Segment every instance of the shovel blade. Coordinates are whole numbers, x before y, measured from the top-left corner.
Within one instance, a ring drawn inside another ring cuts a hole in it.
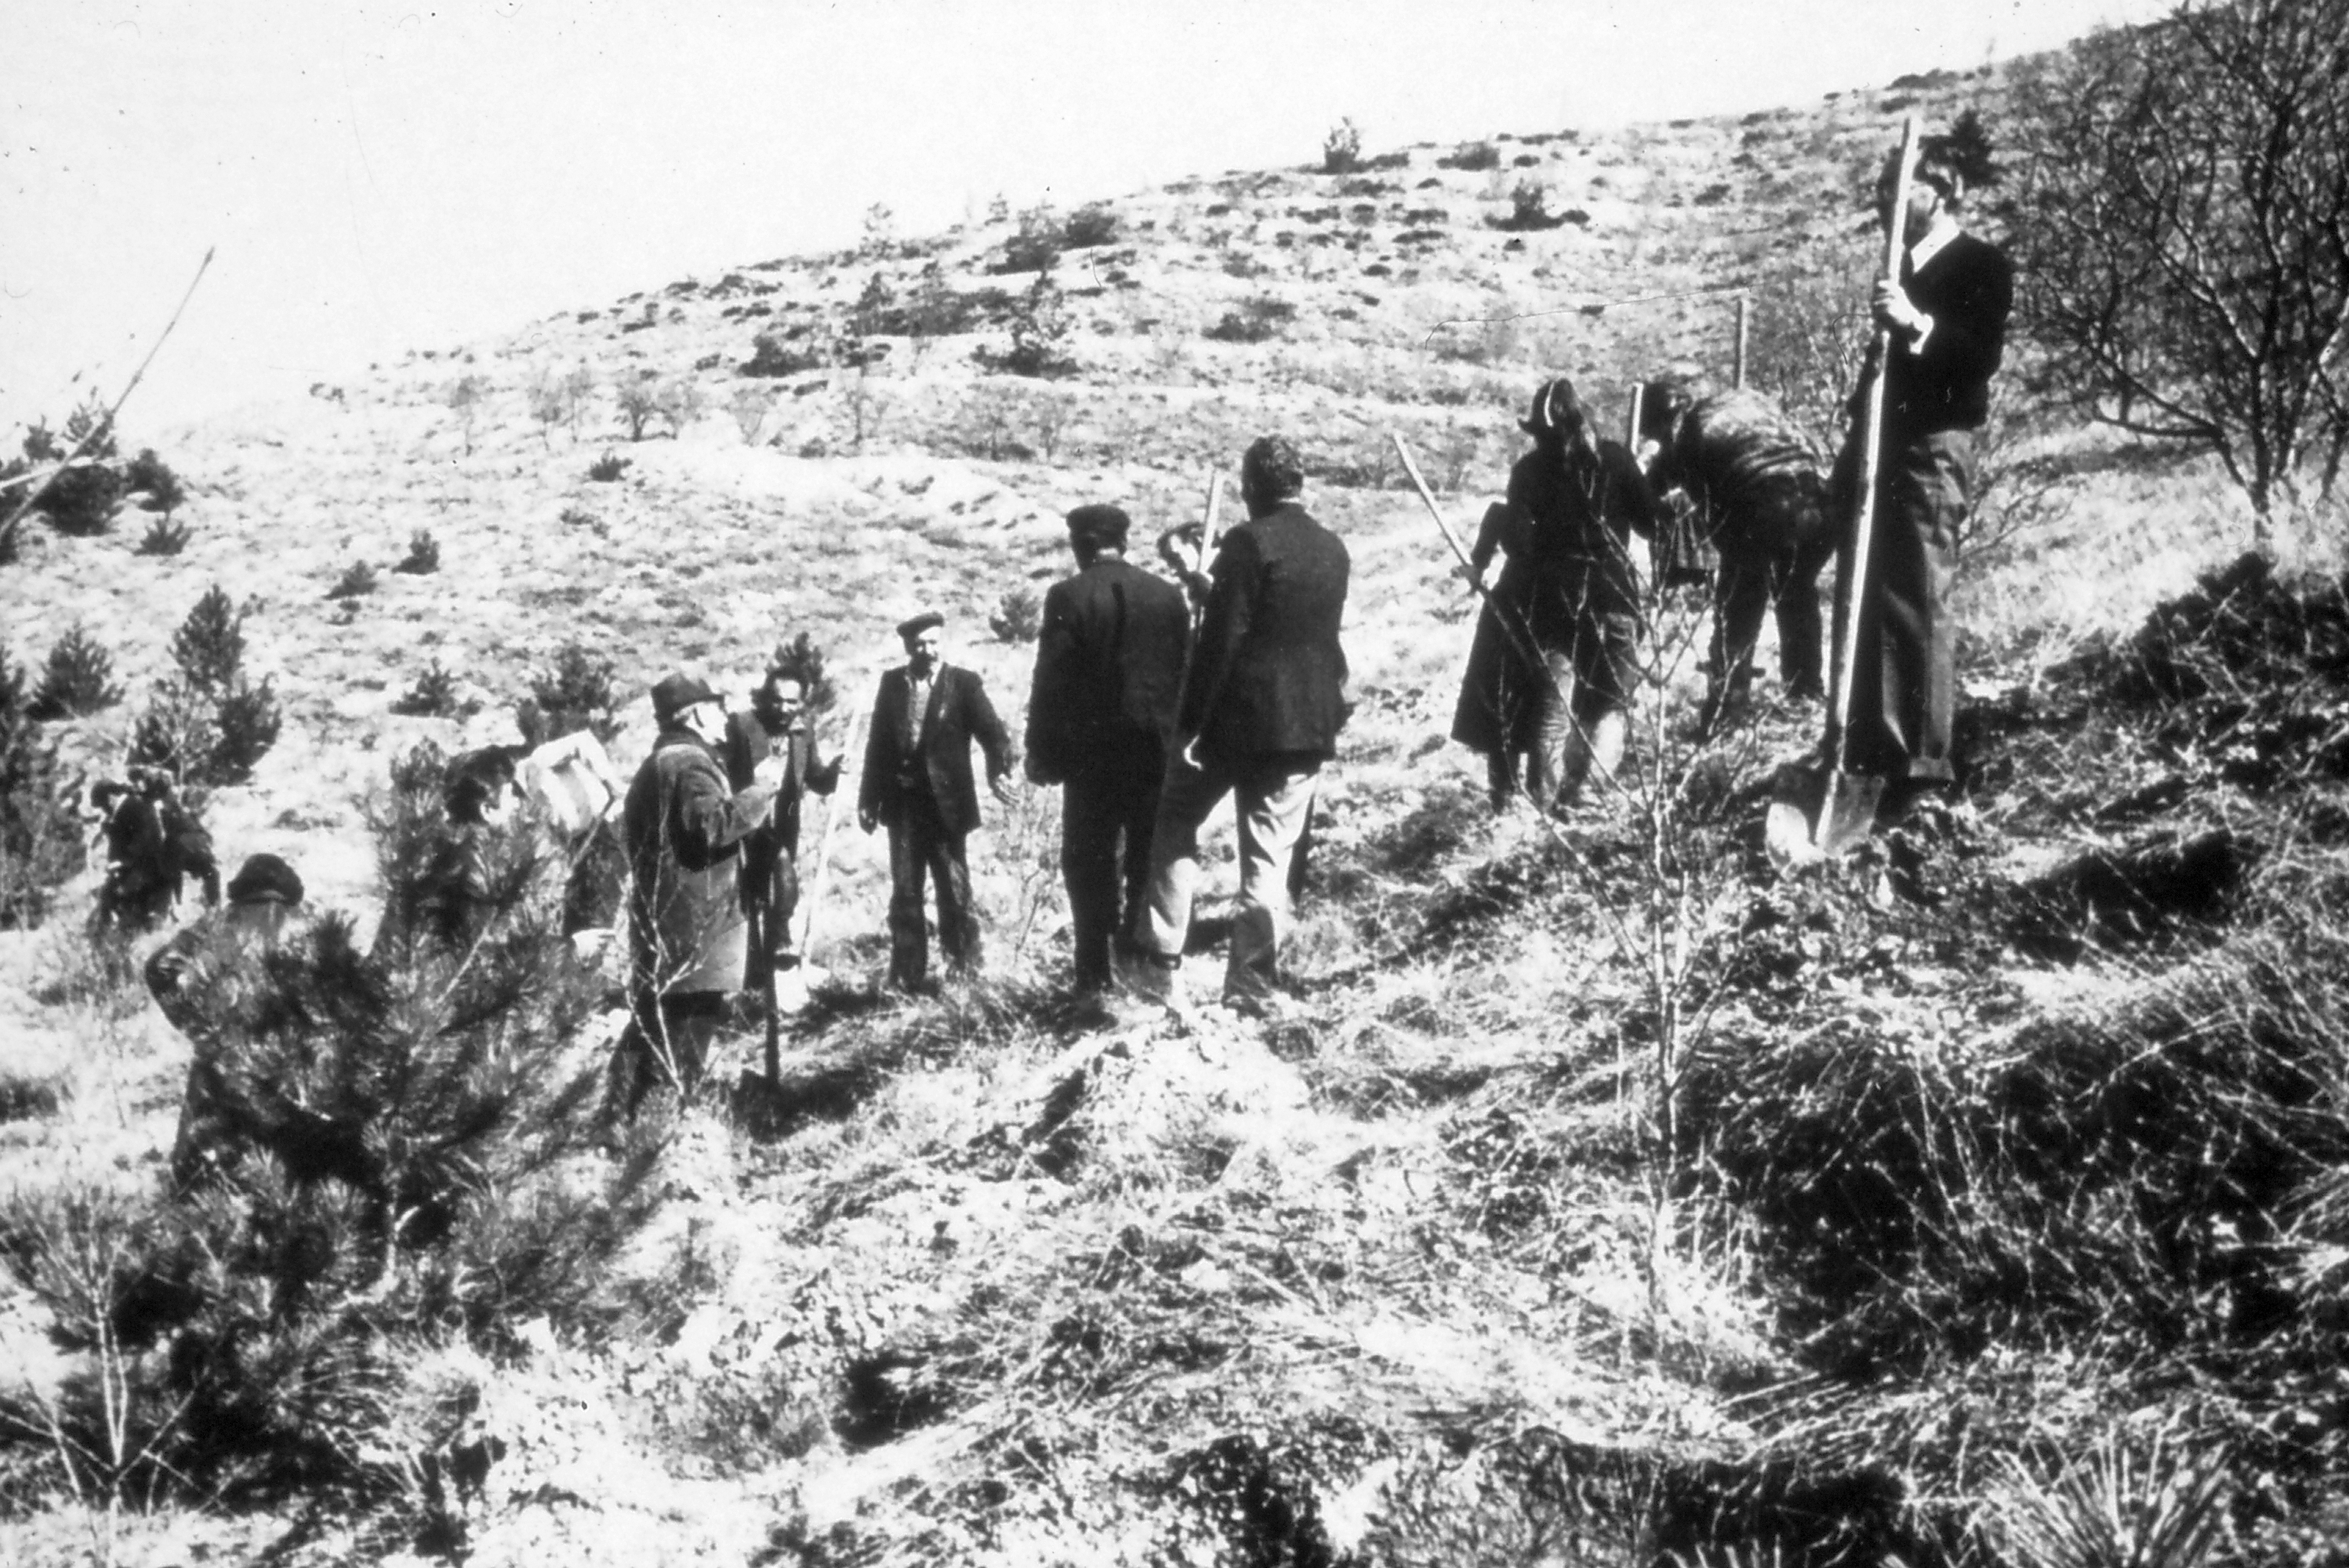
[[[1774,780],[1773,796],[1764,825],[1765,848],[1774,864],[1785,869],[1842,855],[1865,839],[1872,827],[1884,786],[1881,778],[1799,763],[1780,766]]]

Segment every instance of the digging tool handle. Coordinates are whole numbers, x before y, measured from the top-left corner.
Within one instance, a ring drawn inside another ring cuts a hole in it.
[[[1857,654],[1857,634],[1871,553],[1877,481],[1882,456],[1886,375],[1892,346],[1891,330],[1882,327],[1876,336],[1876,368],[1868,388],[1864,416],[1863,441],[1847,593],[1833,677],[1830,712],[1836,741],[1832,771],[1842,773],[1848,754],[1850,709]],[[1887,223],[1884,279],[1897,285],[1904,246],[1905,217],[1918,151],[1919,119],[1912,114],[1904,119],[1892,209]]]
[[[849,802],[855,798],[845,766],[848,758],[858,755],[856,743],[864,715],[860,712],[853,718],[842,757],[843,764],[828,805],[824,829],[819,842],[818,854],[803,910],[798,945],[803,966],[812,955],[811,943],[814,917],[828,887],[833,838]]]
[[[1472,556],[1441,511],[1410,452],[1398,433],[1391,436],[1405,472],[1451,549],[1469,572],[1470,587],[1494,613],[1496,621],[1529,670],[1548,675],[1548,666],[1534,646],[1530,635],[1519,624],[1516,617],[1495,599],[1484,583]]]

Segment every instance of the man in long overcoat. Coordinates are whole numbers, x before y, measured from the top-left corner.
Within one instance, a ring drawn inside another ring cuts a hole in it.
[[[1452,738],[1486,754],[1494,809],[1506,809],[1516,789],[1516,758],[1524,756],[1525,789],[1538,810],[1571,800],[1589,769],[1611,774],[1625,749],[1637,651],[1638,607],[1630,543],[1632,533],[1652,535],[1657,514],[1653,496],[1631,453],[1619,442],[1599,437],[1569,379],[1560,377],[1541,385],[1521,426],[1537,443],[1512,465],[1505,502],[1489,508],[1470,561],[1480,576],[1497,550],[1509,558],[1480,616],[1452,728]]]
[[[1199,828],[1226,794],[1236,795],[1241,853],[1241,885],[1224,984],[1225,999],[1244,1008],[1262,1007],[1276,988],[1278,947],[1290,916],[1288,872],[1312,805],[1320,767],[1334,755],[1336,738],[1348,715],[1346,659],[1339,639],[1350,573],[1346,546],[1302,507],[1303,466],[1290,442],[1266,436],[1244,453],[1240,488],[1248,520],[1224,535],[1180,701],[1174,746],[1153,835],[1152,874],[1134,980],[1143,991],[1170,996],[1187,935],[1199,872]]]
[[[804,683],[783,667],[770,666],[748,711],[729,715],[724,758],[730,784],[738,791],[750,785],[759,763],[771,756],[782,762],[782,778],[767,818],[743,843],[740,895],[745,915],[753,917],[744,981],[746,990],[761,990],[770,973],[796,967],[800,961],[792,929],[801,890],[797,862],[804,796],[810,791],[829,797],[837,786],[843,758],[821,759],[806,710]]]
[[[988,701],[981,677],[942,660],[944,617],[926,611],[898,625],[907,662],[883,674],[875,698],[860,785],[859,821],[864,831],[887,826],[892,877],[890,984],[912,992],[927,986],[925,880],[935,884],[940,946],[950,968],[964,974],[978,970],[981,958],[979,931],[970,891],[965,840],[981,822],[969,753],[975,741],[985,755],[989,788],[1001,800],[1008,800],[1012,755],[1009,734]]]
[[[1128,945],[1147,889],[1151,837],[1164,772],[1164,741],[1174,726],[1190,637],[1188,607],[1183,590],[1123,558],[1131,521],[1118,506],[1088,504],[1069,512],[1066,525],[1080,570],[1046,592],[1026,727],[1026,768],[1030,780],[1063,787],[1061,867],[1071,908],[1076,983],[1095,990],[1112,980],[1112,942]]]
[[[639,768],[622,804],[621,836],[632,875],[628,898],[632,1018],[619,1048],[625,1109],[632,1115],[647,1089],[662,1080],[688,1092],[698,1083],[708,1052],[740,977],[745,934],[739,906],[740,846],[765,818],[783,777],[783,762],[771,757],[758,764],[750,785],[732,789],[718,754],[725,734],[725,711],[717,692],[698,679],[672,673],[651,693],[658,732],[653,751]]]

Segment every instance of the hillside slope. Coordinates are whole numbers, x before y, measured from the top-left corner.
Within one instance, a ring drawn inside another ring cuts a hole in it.
[[[649,744],[648,685],[681,664],[743,691],[767,648],[804,630],[831,655],[836,745],[915,607],[935,605],[1009,715],[1022,704],[1032,651],[987,621],[1064,570],[1063,510],[1115,499],[1148,535],[1187,518],[1254,434],[1289,433],[1308,454],[1310,504],[1354,556],[1346,637],[1359,705],[1330,778],[1288,1011],[1264,1025],[1208,1007],[1105,1020],[1066,996],[1055,799],[1031,789],[973,845],[992,959],[987,981],[917,1004],[875,998],[887,869],[878,843],[843,832],[814,949],[833,977],[786,1040],[793,1114],[756,1132],[715,1094],[666,1127],[650,1214],[578,1319],[405,1342],[349,1491],[226,1509],[183,1501],[119,1526],[147,1560],[587,1562],[1520,1563],[1781,1544],[1802,1560],[1964,1557],[2027,1465],[2169,1422],[2189,1453],[2235,1452],[2235,1495],[2316,1540],[2336,1410],[2318,1387],[2338,1212],[2303,1201],[2337,1136],[2341,1020],[2311,987],[2339,945],[2323,923],[2341,836],[2333,691],[2258,667],[2287,767],[2245,775],[2178,685],[2130,688],[2122,637],[2243,539],[2231,503],[2195,466],[2136,461],[2027,407],[2005,411],[2001,456],[2056,476],[1967,567],[1968,794],[1829,875],[1775,880],[1755,831],[1770,764],[1809,745],[1816,711],[1770,706],[1717,742],[1692,739],[1697,607],[1660,590],[1634,777],[1559,829],[1484,813],[1479,769],[1445,739],[1471,607],[1387,440],[1402,433],[1465,529],[1518,445],[1514,415],[1544,376],[1567,372],[1604,409],[1661,369],[1725,378],[1737,288],[1754,291],[1755,380],[1831,401],[1794,346],[1804,302],[1867,265],[1860,184],[1905,110],[1997,112],[1994,74],[1720,121],[1494,140],[1488,156],[1419,147],[1352,173],[1244,172],[1042,216],[681,282],[190,431],[166,452],[193,489],[184,555],[37,535],[10,576],[9,642],[21,659],[78,620],[100,630],[134,694],[165,672],[171,628],[213,581],[248,605],[249,664],[276,680],[286,731],[251,781],[208,803],[225,856],[275,850],[365,927],[380,901],[361,804],[412,745],[507,739],[530,680],[576,642],[615,664],[625,768]],[[88,889],[46,932],[0,934],[0,1021],[14,1081],[53,1086],[54,1108],[0,1126],[0,1181],[145,1191],[171,1135],[186,1045],[72,935]],[[1059,236],[1067,376],[990,374],[1035,280],[1008,252]],[[93,1550],[47,1453],[20,1443],[0,1470],[25,1561]],[[74,1367],[32,1293],[11,1287],[0,1334],[29,1387],[57,1389]],[[140,700],[62,730],[69,754],[95,768],[121,754]],[[644,378],[704,410],[627,440],[617,395]],[[329,601],[351,564],[389,567],[425,530],[440,567]],[[537,419],[531,390],[584,364],[598,387],[576,418]],[[2261,577],[2233,598],[2330,628],[2331,601]],[[393,707],[436,664],[473,714],[403,718]],[[2225,618],[2205,602],[2158,645],[2192,665]],[[1531,180],[1555,227],[1499,229]],[[2307,1306],[2275,1310],[2260,1293],[2285,1275],[2309,1280]],[[2285,1171],[2189,1147],[2196,1127]],[[747,1035],[730,1040],[718,1082],[755,1059]],[[2069,1208],[2044,1165],[2085,1172]]]

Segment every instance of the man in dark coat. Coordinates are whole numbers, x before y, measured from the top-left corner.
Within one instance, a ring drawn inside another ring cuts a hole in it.
[[[759,763],[774,756],[783,763],[783,775],[768,818],[743,843],[740,896],[752,929],[743,985],[749,990],[762,990],[770,974],[799,965],[792,928],[800,891],[797,860],[804,796],[809,790],[829,798],[836,788],[843,759],[821,760],[805,708],[804,684],[784,666],[771,664],[748,711],[729,715],[724,750],[729,782],[737,791],[750,787]]]
[[[1115,505],[1088,505],[1067,514],[1069,536],[1080,570],[1046,592],[1026,727],[1026,769],[1031,781],[1063,785],[1062,871],[1069,898],[1079,988],[1097,989],[1112,980],[1112,941],[1128,947],[1148,884],[1150,840],[1164,772],[1164,740],[1174,726],[1190,637],[1189,611],[1183,590],[1123,559],[1131,520]]]
[[[1288,873],[1314,798],[1318,776],[1348,715],[1347,666],[1340,638],[1350,574],[1349,552],[1300,504],[1304,475],[1300,459],[1287,440],[1267,436],[1251,444],[1242,459],[1241,492],[1248,520],[1223,536],[1212,569],[1212,583],[1177,711],[1174,744],[1154,832],[1148,908],[1137,935],[1141,961],[1133,971],[1139,989],[1170,998],[1187,934],[1199,871],[1199,828],[1226,794],[1235,794],[1241,851],[1241,885],[1224,984],[1225,1000],[1247,1010],[1268,1002],[1277,982],[1278,946],[1290,917]]]
[[[1694,509],[1696,527],[1720,556],[1713,582],[1713,624],[1707,660],[1706,725],[1743,701],[1751,683],[1753,654],[1765,611],[1775,609],[1782,680],[1789,698],[1816,701],[1824,696],[1822,625],[1816,580],[1836,549],[1824,459],[1815,443],[1774,399],[1750,388],[1698,395],[1683,385],[1656,380],[1642,389],[1640,434],[1657,444],[1649,481],[1659,493],[1679,490]]]
[[[98,923],[130,933],[150,930],[169,917],[190,877],[199,881],[206,909],[217,906],[221,895],[220,877],[210,835],[179,797],[168,773],[134,765],[129,784],[108,780],[92,788],[91,801],[104,815],[108,868],[97,899]]]
[[[226,909],[212,909],[157,949],[144,965],[144,981],[164,1015],[191,1043],[192,1054],[171,1166],[175,1185],[184,1191],[220,1170],[264,1117],[221,1059],[222,1026],[250,1005],[264,979],[267,955],[300,933],[305,888],[297,874],[282,857],[266,853],[251,856],[228,885]]]
[[[936,884],[940,944],[949,966],[959,973],[976,971],[981,959],[978,926],[970,896],[966,839],[980,821],[969,753],[974,740],[984,753],[990,791],[1007,802],[1012,755],[1009,734],[988,701],[980,676],[942,661],[944,617],[925,611],[897,627],[908,661],[883,673],[874,707],[860,788],[859,818],[864,832],[886,824],[892,872],[890,985],[911,992],[928,985],[924,880]]]
[[[1512,466],[1505,502],[1488,509],[1471,556],[1471,572],[1480,579],[1497,550],[1509,558],[1480,616],[1452,728],[1452,738],[1486,754],[1494,808],[1506,809],[1516,792],[1517,756],[1525,758],[1525,789],[1539,810],[1571,800],[1590,767],[1611,775],[1629,739],[1628,707],[1635,678],[1638,609],[1630,535],[1652,535],[1658,511],[1635,458],[1619,442],[1599,439],[1569,379],[1558,377],[1539,387],[1522,427],[1537,444]]]
[[[771,757],[758,763],[749,786],[732,789],[717,752],[725,738],[725,711],[718,693],[698,679],[673,673],[655,686],[652,696],[658,732],[653,751],[639,768],[622,804],[621,836],[632,872],[628,899],[632,1015],[616,1064],[624,1107],[630,1115],[657,1081],[691,1091],[740,975],[745,934],[739,916],[740,846],[765,818],[782,781],[785,763]]]
[[[1999,250],[1958,226],[1965,181],[1946,137],[1924,138],[1902,223],[1906,249],[1899,282],[1878,281],[1873,298],[1873,318],[1892,342],[1888,363],[1870,370],[1884,377],[1884,414],[1868,570],[1861,593],[1850,701],[1850,766],[1888,779],[1880,810],[1892,817],[1920,794],[1947,789],[1951,783],[1955,628],[1946,609],[1960,535],[1977,482],[1974,432],[1987,421],[1991,379],[2001,363],[2013,287],[2012,265]],[[1836,472],[1837,501],[1855,517],[1866,421],[1857,416]],[[1878,201],[1889,223],[1896,190],[1897,155],[1879,185]],[[1838,599],[1849,590],[1849,542],[1839,564]],[[1856,415],[1866,409],[1866,379],[1852,402]]]

